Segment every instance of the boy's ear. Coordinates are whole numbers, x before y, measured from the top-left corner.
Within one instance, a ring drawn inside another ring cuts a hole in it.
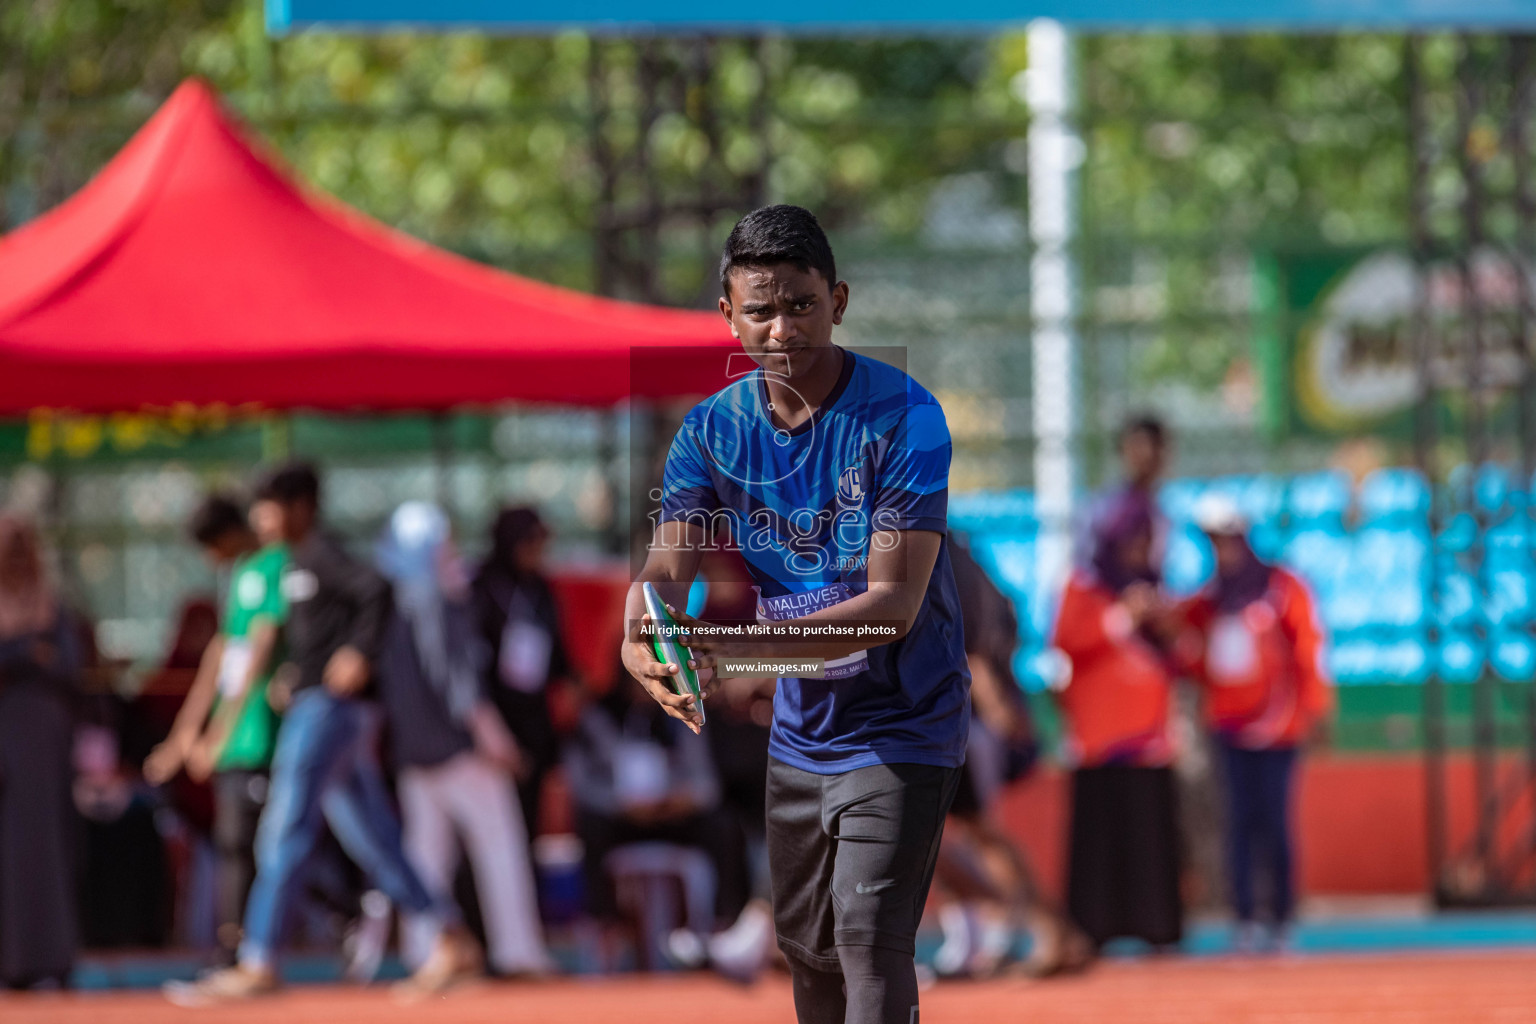
[[[729,296],[722,296],[719,300],[718,307],[722,315],[730,325],[733,338],[740,341],[740,336],[732,317],[733,307]]]

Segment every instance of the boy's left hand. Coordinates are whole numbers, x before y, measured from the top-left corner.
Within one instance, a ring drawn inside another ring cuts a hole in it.
[[[721,658],[743,657],[741,641],[715,633],[707,633],[699,628],[714,629],[712,624],[667,605],[667,610],[680,626],[687,630],[687,635],[678,638],[679,643],[688,648],[690,666],[694,668],[698,676],[701,694],[707,698],[719,689],[720,681],[715,669],[717,661]]]
[[[205,737],[195,744],[187,757],[185,767],[188,776],[193,782],[202,783],[211,778],[217,762],[217,745]]]
[[[336,696],[347,697],[357,694],[366,686],[370,673],[367,658],[357,648],[347,645],[340,648],[331,656],[324,670],[324,686]]]

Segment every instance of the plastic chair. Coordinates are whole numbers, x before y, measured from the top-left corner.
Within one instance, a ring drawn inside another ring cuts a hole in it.
[[[1474,472],[1473,466],[1464,464],[1453,468],[1448,479],[1452,493],[1460,503],[1467,495],[1470,486],[1470,500],[1485,514],[1497,516],[1507,511],[1512,489],[1512,475],[1505,466],[1487,462]]]
[[[1034,497],[1031,492],[1023,489],[1005,491],[974,492],[950,497],[948,521],[958,530],[965,532],[1012,532],[1024,529],[1034,530],[1038,525]]]
[[[1468,634],[1454,634],[1444,639],[1439,652],[1440,677],[1451,683],[1470,683],[1476,681],[1482,674],[1487,662],[1487,654],[1481,642]]]
[[[636,924],[639,962],[642,969],[649,971],[662,969],[667,965],[663,953],[667,937],[678,925],[676,893],[681,892],[687,928],[699,934],[709,934],[713,932],[716,879],[714,866],[707,855],[699,849],[660,842],[642,842],[619,846],[607,855],[603,864],[614,882],[619,909],[630,916]]]
[[[1207,486],[1207,482],[1197,479],[1179,479],[1164,483],[1158,494],[1158,505],[1165,516],[1174,524],[1189,522],[1193,518],[1194,510]]]
[[[1492,643],[1489,653],[1489,660],[1495,672],[1504,679],[1514,682],[1528,682],[1536,677],[1536,643],[1528,634],[1512,632],[1501,632]]]
[[[1348,476],[1341,472],[1328,471],[1300,475],[1292,479],[1286,498],[1287,507],[1293,522],[1310,524],[1314,526],[1342,524],[1342,518],[1351,501],[1351,485]]]
[[[1245,479],[1234,497],[1241,511],[1257,531],[1277,523],[1281,517],[1285,501],[1286,483],[1283,478],[1270,475],[1261,475]]]
[[[1193,593],[1213,574],[1215,558],[1209,543],[1192,525],[1186,524],[1182,526],[1175,526],[1169,533],[1163,561],[1163,572],[1165,583],[1171,591],[1177,594]]]
[[[1359,492],[1358,506],[1365,521],[1392,519],[1426,520],[1430,505],[1430,491],[1427,483],[1417,470],[1393,467],[1376,470],[1365,478]]]

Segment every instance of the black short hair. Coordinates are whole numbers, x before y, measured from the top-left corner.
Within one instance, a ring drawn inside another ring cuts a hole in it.
[[[320,489],[318,473],[312,464],[305,462],[293,462],[275,468],[262,477],[255,489],[255,499],[261,501],[272,501],[284,506],[306,501],[318,506]]]
[[[234,531],[244,531],[249,529],[246,513],[240,503],[228,494],[212,494],[205,498],[194,511],[188,522],[188,531],[199,546],[210,547],[217,543],[221,538]]]
[[[729,298],[729,275],[737,267],[760,267],[790,262],[804,272],[818,271],[831,287],[838,282],[835,261],[829,241],[814,214],[801,207],[785,204],[761,207],[744,216],[733,228],[724,245],[719,268],[722,291]]]
[[[1153,413],[1139,413],[1127,417],[1123,422],[1117,435],[1117,443],[1123,443],[1134,435],[1145,435],[1155,446],[1162,447],[1166,445],[1168,433],[1165,421]]]

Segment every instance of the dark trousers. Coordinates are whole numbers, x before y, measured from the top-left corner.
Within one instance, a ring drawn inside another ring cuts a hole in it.
[[[1175,945],[1182,939],[1181,858],[1176,788],[1172,768],[1108,765],[1079,768],[1073,774],[1067,906],[1074,921],[1097,945],[1119,937],[1137,938],[1159,947]]]
[[[230,770],[217,773],[213,780],[215,803],[213,834],[216,857],[216,884],[219,946],[226,960],[233,964],[238,946],[246,902],[255,874],[255,836],[261,812],[266,802],[268,779],[266,772],[247,770]]]
[[[1255,868],[1267,875],[1271,897],[1270,920],[1281,925],[1290,920],[1294,906],[1292,844],[1289,806],[1297,752],[1293,747],[1264,750],[1248,750],[1237,747],[1225,740],[1219,740],[1225,773],[1227,824],[1227,864],[1236,916],[1243,922],[1255,920]]]
[[[71,748],[73,725],[70,710],[61,693],[41,684],[15,683],[0,686],[0,987],[25,988],[40,984],[68,984],[77,945],[77,887],[78,819],[71,795]]]

